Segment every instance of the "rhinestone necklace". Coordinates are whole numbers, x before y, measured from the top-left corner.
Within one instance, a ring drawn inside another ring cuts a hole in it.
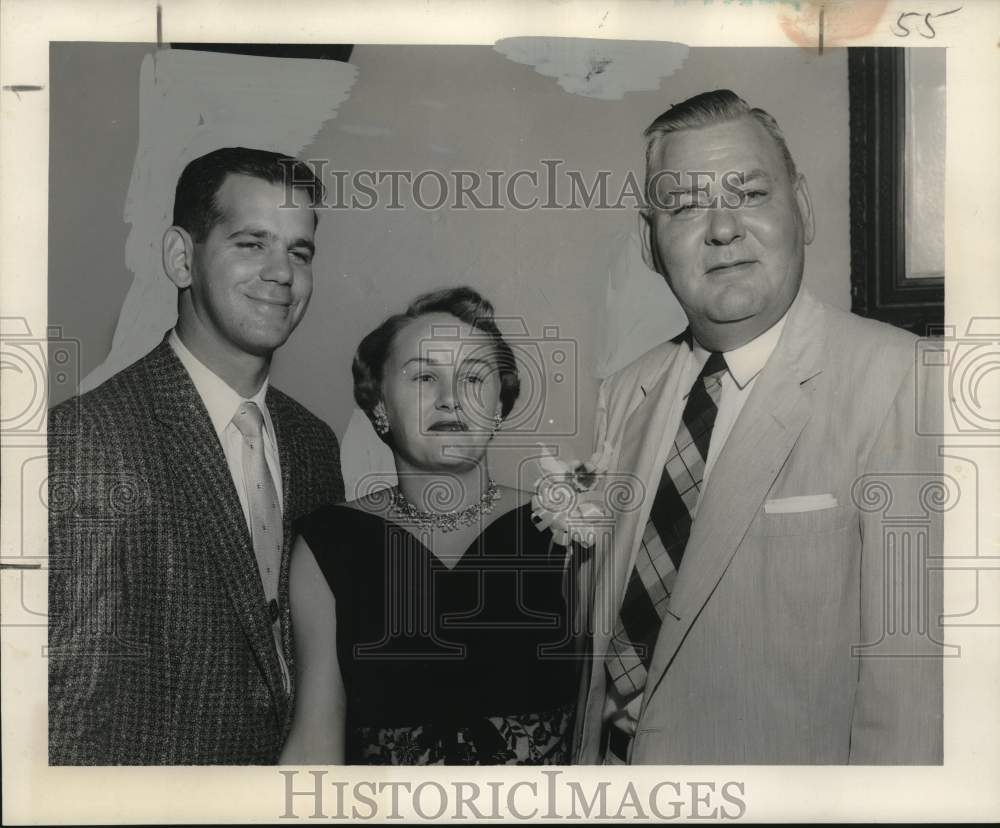
[[[406,498],[398,487],[394,493],[390,511],[393,516],[401,518],[406,522],[415,524],[421,528],[440,529],[445,533],[468,526],[493,511],[495,505],[502,496],[494,480],[490,479],[485,492],[481,496],[478,502],[459,510],[444,512],[423,511],[418,509]]]

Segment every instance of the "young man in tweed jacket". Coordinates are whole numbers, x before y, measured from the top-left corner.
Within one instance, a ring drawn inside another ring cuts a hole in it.
[[[322,185],[302,162],[270,152],[227,147],[190,162],[177,184],[173,222],[163,238],[163,267],[179,290],[177,325],[152,352],[89,393],[50,412],[49,755],[51,765],[275,763],[289,726],[295,691],[292,636],[288,603],[288,559],[293,521],[317,507],[344,499],[338,445],[331,428],[267,382],[271,358],[301,320],[311,295],[316,214],[311,205],[321,200]],[[261,482],[265,479],[273,515],[280,515],[280,528],[271,523],[267,555],[261,552],[259,509]],[[235,416],[251,408],[257,421],[256,438],[248,437]]]

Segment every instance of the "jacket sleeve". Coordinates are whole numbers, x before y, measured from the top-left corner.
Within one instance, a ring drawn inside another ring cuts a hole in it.
[[[859,675],[853,713],[849,762],[853,764],[937,764],[942,762],[943,652],[941,628],[942,602],[941,570],[934,563],[943,553],[942,511],[946,501],[941,465],[939,427],[944,398],[933,376],[917,375],[912,363],[870,452],[863,476],[855,483],[855,500],[861,512],[862,551],[861,564],[861,642],[853,649]]]
[[[49,764],[109,764],[115,761],[110,754],[116,692],[116,664],[133,655],[125,645],[121,611],[127,589],[122,551],[122,531],[132,509],[144,500],[134,475],[125,474],[114,459],[115,449],[78,415],[76,400],[49,413],[49,589],[48,648]]]

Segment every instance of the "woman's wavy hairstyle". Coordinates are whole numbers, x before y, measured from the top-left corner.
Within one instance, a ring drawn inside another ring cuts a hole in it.
[[[500,381],[501,417],[507,418],[520,393],[520,381],[514,354],[495,323],[493,305],[472,288],[463,286],[441,289],[423,294],[414,299],[403,313],[390,316],[364,338],[359,345],[352,364],[355,402],[372,421],[373,411],[382,398],[381,387],[384,375],[384,368],[397,333],[412,321],[429,314],[442,313],[453,315],[493,341],[496,367]],[[390,434],[381,435],[384,442],[390,443]]]

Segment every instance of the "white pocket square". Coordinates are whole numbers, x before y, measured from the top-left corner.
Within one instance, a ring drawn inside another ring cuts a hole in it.
[[[797,496],[774,499],[765,502],[763,511],[767,514],[783,514],[813,511],[833,508],[838,505],[837,499],[830,493],[824,494]]]

